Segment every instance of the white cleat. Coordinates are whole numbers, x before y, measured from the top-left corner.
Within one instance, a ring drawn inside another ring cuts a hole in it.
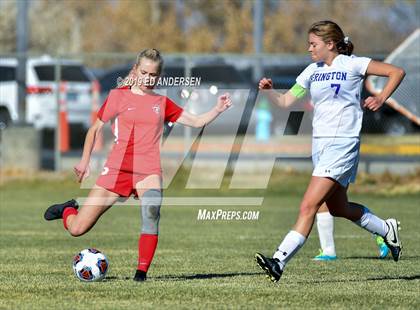
[[[388,219],[385,221],[388,227],[388,231],[386,235],[383,237],[384,239],[385,244],[387,245],[391,252],[393,258],[396,263],[399,259],[401,255],[402,245],[399,237],[400,223],[400,222],[395,219]]]

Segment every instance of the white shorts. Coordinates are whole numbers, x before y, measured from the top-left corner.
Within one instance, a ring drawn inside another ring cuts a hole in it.
[[[347,187],[350,183],[354,183],[356,176],[359,159],[360,139],[356,137],[355,138],[339,137],[314,137],[312,141],[312,159],[314,167],[312,175],[320,177],[328,177],[333,179],[340,183],[343,187]]]

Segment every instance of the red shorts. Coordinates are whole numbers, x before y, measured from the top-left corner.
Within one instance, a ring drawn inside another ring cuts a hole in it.
[[[104,170],[98,178],[95,184],[117,194],[123,197],[129,197],[133,194],[137,197],[136,185],[138,182],[143,180],[150,175],[155,174],[160,175],[160,173],[141,174],[123,171],[111,168],[104,167]]]

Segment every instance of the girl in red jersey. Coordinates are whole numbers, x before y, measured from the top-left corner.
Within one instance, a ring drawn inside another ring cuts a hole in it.
[[[162,70],[163,60],[159,51],[155,49],[146,49],[139,54],[135,65],[130,75],[137,82],[133,85],[111,90],[105,102],[98,113],[98,118],[87,133],[81,160],[73,169],[80,182],[89,175],[89,162],[92,151],[99,132],[106,122],[113,120],[112,126],[115,137],[115,142],[101,173],[79,212],[77,202],[73,199],[67,202],[49,207],[43,216],[47,220],[62,219],[65,228],[73,237],[81,236],[90,230],[102,214],[114,204],[119,197],[129,197],[132,193],[141,198],[142,228],[138,245],[139,250],[138,265],[134,279],[136,281],[146,281],[146,274],[152,261],[158,240],[158,230],[162,197],[162,178],[160,160],[160,141],[165,121],[198,128],[202,127],[211,122],[221,113],[230,107],[232,103],[229,94],[224,94],[219,97],[213,109],[206,113],[199,115],[193,115],[184,110],[168,98],[152,92]]]

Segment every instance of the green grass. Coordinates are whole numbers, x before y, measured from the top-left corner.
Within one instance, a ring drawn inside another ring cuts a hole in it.
[[[145,283],[136,283],[131,280],[136,267],[140,209],[133,206],[116,206],[106,213],[87,235],[73,239],[63,230],[61,221],[46,222],[41,218],[45,207],[52,203],[88,194],[70,180],[58,181],[15,181],[7,183],[0,188],[1,201],[0,212],[1,255],[0,274],[0,309],[46,309],[189,308],[381,308],[418,308],[420,304],[420,238],[418,224],[420,217],[420,194],[385,196],[370,194],[352,194],[352,200],[364,202],[381,217],[397,216],[403,222],[401,234],[404,244],[404,252],[400,262],[376,259],[377,249],[374,240],[368,233],[341,219],[336,220],[336,246],[339,260],[327,263],[312,262],[311,258],[316,254],[319,246],[315,230],[304,247],[289,264],[280,282],[276,284],[269,282],[255,264],[253,257],[255,251],[271,254],[293,223],[297,214],[300,197],[308,180],[307,175],[289,176],[274,176],[262,207],[221,207],[225,210],[260,210],[259,221],[196,221],[199,207],[165,206],[162,211],[160,240],[155,259],[149,272],[149,280]],[[72,256],[86,247],[95,247],[103,251],[110,259],[110,268],[106,281],[98,283],[82,283],[73,276],[71,265]],[[175,187],[166,191],[166,195],[184,195],[181,189]],[[218,191],[187,193],[187,195],[207,196]],[[226,188],[218,194],[228,195]],[[257,191],[249,195],[257,195],[265,192]]]

